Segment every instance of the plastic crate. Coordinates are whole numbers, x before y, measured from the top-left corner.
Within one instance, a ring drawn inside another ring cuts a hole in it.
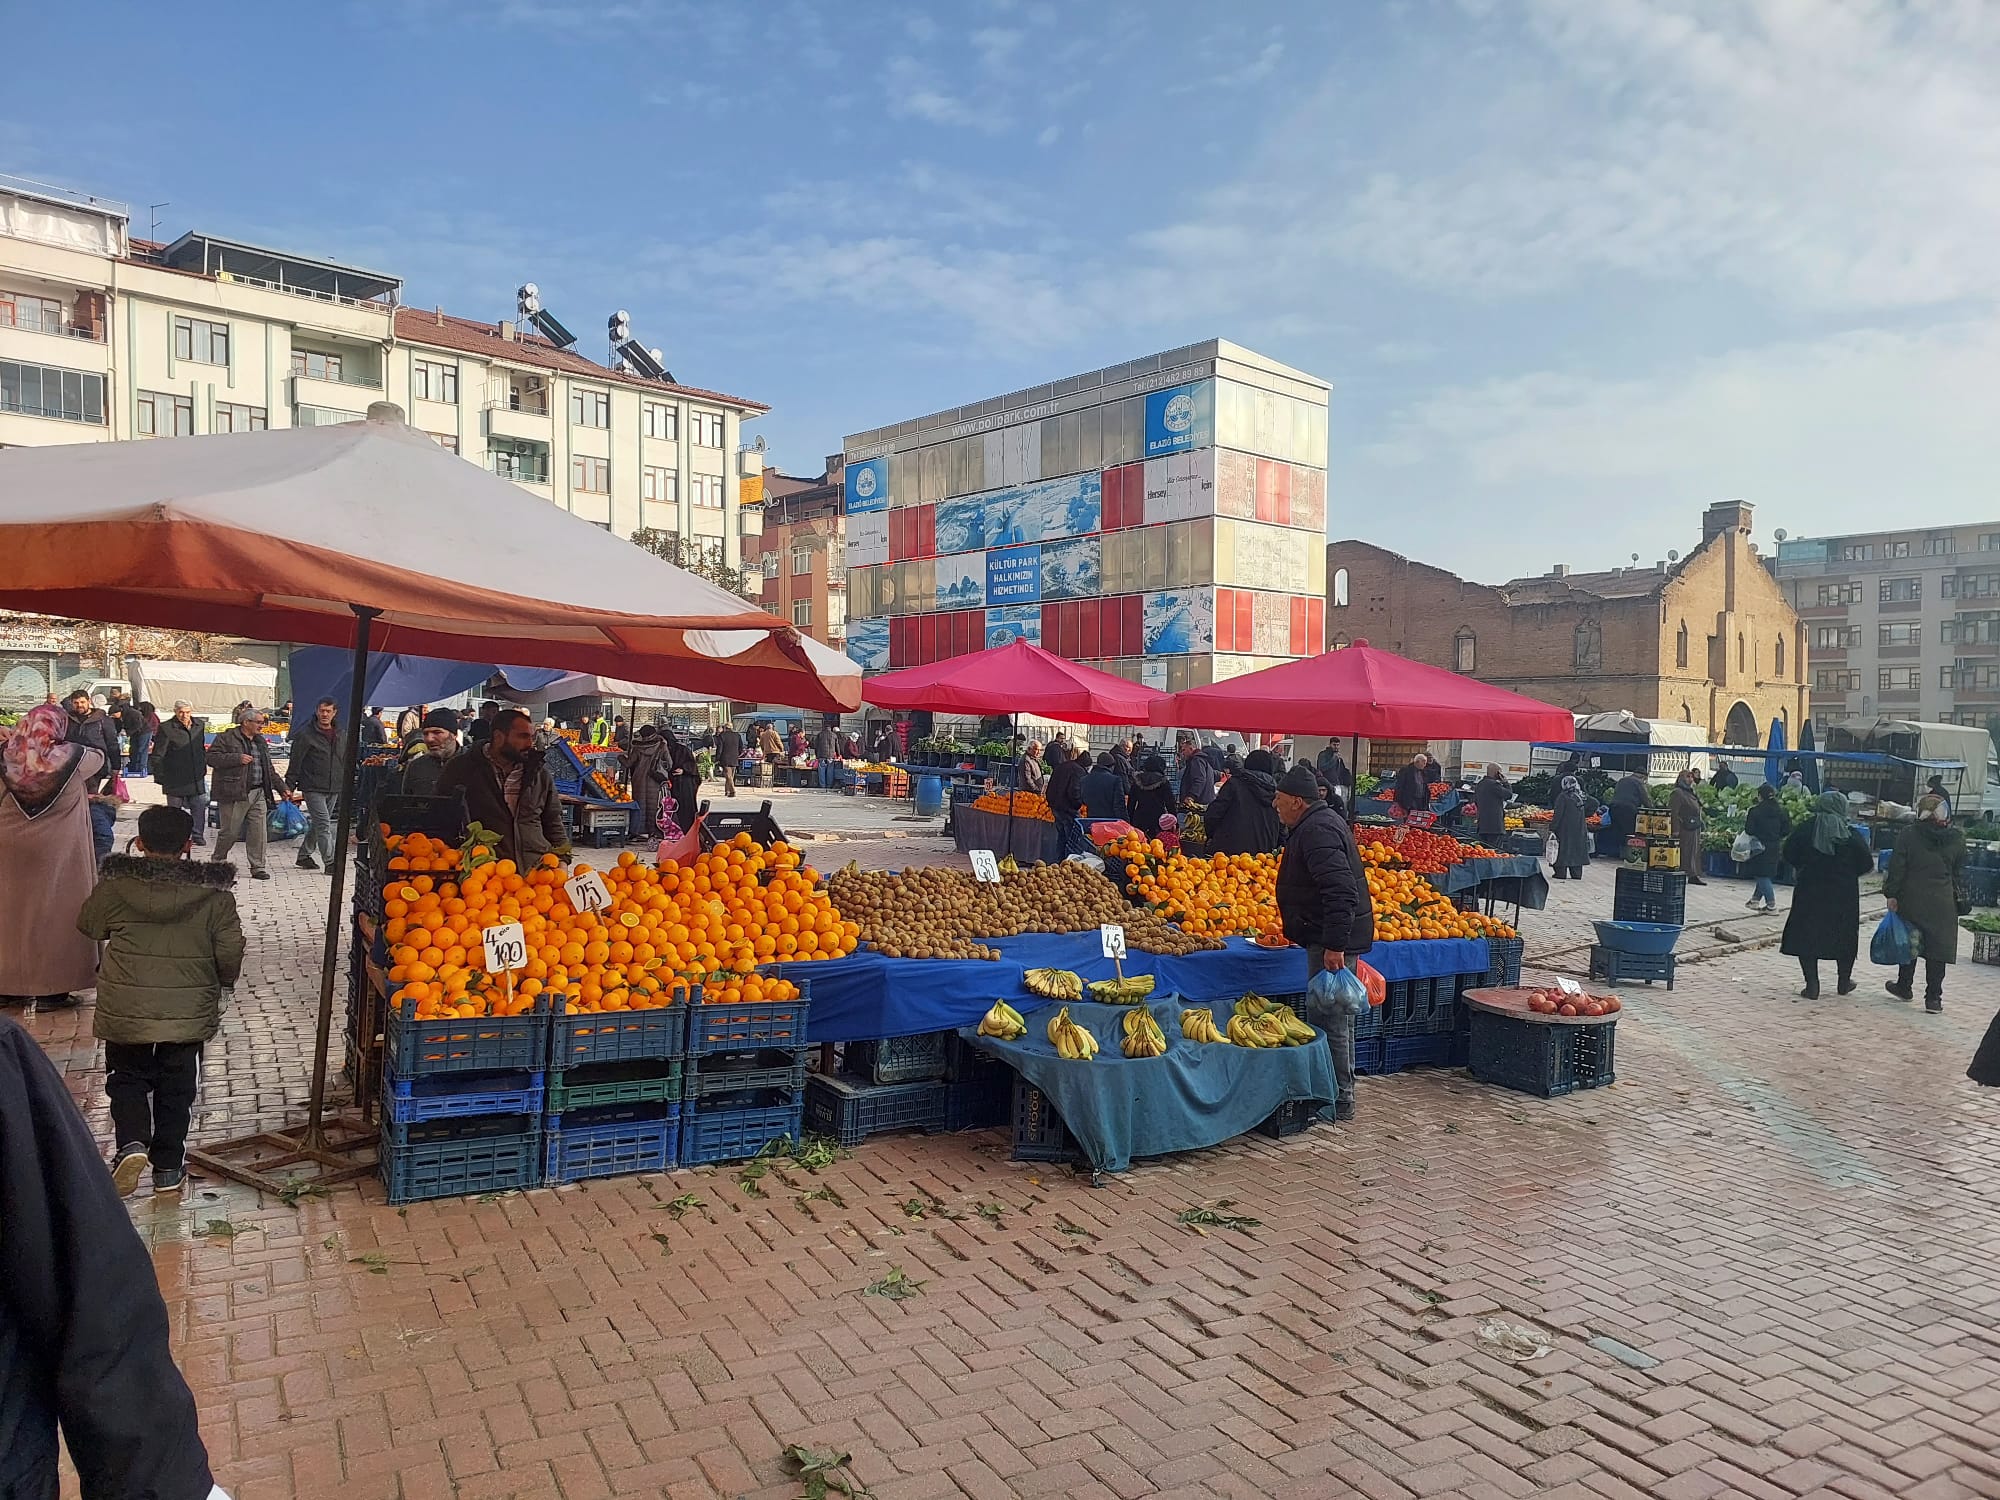
[[[1968,866],[1964,873],[1968,899],[1972,905],[1990,907],[2000,903],[2000,870]]]
[[[1013,1069],[997,1063],[992,1069],[970,1073],[945,1083],[946,1095],[944,1129],[949,1132],[1000,1126],[1008,1123],[1012,1099]]]
[[[619,1111],[611,1119],[588,1115],[550,1116],[545,1123],[544,1180],[546,1185],[664,1170],[677,1164],[681,1105],[646,1105]]]
[[[1477,1080],[1544,1097],[1553,1097],[1614,1082],[1615,1018],[1584,1024],[1551,1024],[1473,1009],[1466,1063]]]
[[[746,832],[758,843],[767,845],[785,837],[771,812],[772,803],[766,799],[755,812],[724,810],[713,812],[705,802],[701,808],[700,838],[704,849],[732,840],[737,833]]]
[[[441,1074],[387,1080],[381,1100],[385,1124],[392,1129],[418,1123],[471,1116],[515,1114],[540,1115],[545,1105],[544,1073],[515,1071],[491,1075]]]
[[[1521,972],[1525,949],[1524,939],[1518,938],[1508,939],[1488,938],[1489,967],[1484,980],[1484,987],[1517,987],[1520,983]]]
[[[1977,964],[1988,965],[2000,965],[2000,933],[1979,932],[1975,931],[1969,933],[1972,939],[1970,961]]]
[[[851,1079],[816,1075],[809,1078],[805,1087],[804,1122],[808,1131],[835,1137],[842,1146],[853,1146],[869,1136],[899,1130],[920,1129],[927,1132],[943,1130],[946,1124],[948,1086],[940,1080],[881,1084]]]
[[[540,1118],[508,1115],[421,1123],[409,1127],[406,1141],[385,1146],[381,1158],[381,1171],[391,1204],[530,1188],[540,1184],[542,1171]]]
[[[797,1000],[705,1004],[698,997],[690,1008],[686,1045],[688,1056],[757,1049],[795,1049],[807,1046],[807,1023],[810,1000],[807,982],[797,980],[802,994]]]
[[[1455,1065],[1457,1033],[1453,1030],[1431,1034],[1383,1038],[1381,1044],[1381,1055],[1377,1067],[1378,1072],[1386,1075],[1423,1067],[1446,1067]]]
[[[1657,980],[1664,980],[1669,991],[1674,988],[1676,963],[1674,954],[1642,954],[1594,945],[1590,949],[1589,975],[1593,978],[1602,978],[1614,985],[1630,981],[1641,981],[1649,984]]]
[[[701,1059],[689,1059],[683,1078],[683,1099],[689,1100],[767,1088],[795,1091],[804,1089],[810,1069],[810,1054],[806,1049],[788,1050],[775,1049],[734,1054],[711,1054]]]
[[[1376,1075],[1382,1073],[1384,1040],[1379,1036],[1361,1037],[1357,1035],[1354,1052],[1355,1074],[1366,1076]]]
[[[1672,952],[1683,929],[1677,925],[1595,920],[1593,924],[1599,946],[1628,954],[1656,956]]]
[[[412,1078],[432,1074],[509,1071],[541,1071],[546,1059],[550,1017],[539,1001],[535,1010],[516,1017],[454,1018],[426,1021],[415,1020],[412,1000],[388,1012],[385,1029],[385,1072],[393,1078]]]
[[[728,1096],[684,1105],[681,1121],[680,1165],[689,1166],[757,1157],[771,1142],[782,1138],[799,1139],[802,1132],[803,1091],[780,1095],[775,1091],[762,1091],[757,1094]]]
[[[1636,869],[1627,867],[1616,871],[1613,919],[1621,921],[1683,925],[1685,917],[1686,875],[1680,872],[1654,869]]]
[[[1451,1031],[1456,1027],[1457,996],[1461,988],[1458,976],[1438,976],[1390,982],[1384,1006],[1370,1008],[1382,1013],[1377,1033],[1384,1037],[1419,1036]]]
[[[934,1080],[945,1077],[949,1039],[954,1035],[949,1030],[869,1042],[850,1042],[844,1047],[841,1071],[881,1084]]]
[[[646,1010],[568,1013],[565,1000],[558,1000],[556,1012],[549,1018],[549,1068],[552,1073],[601,1063],[669,1060],[685,1055],[689,1005],[681,1004]]]
[[[666,1062],[643,1061],[552,1073],[548,1078],[546,1109],[552,1115],[616,1106],[679,1103],[683,1092],[683,1062],[677,1058]]]
[[[1081,1155],[1080,1148],[1045,1094],[1017,1074],[1013,1092],[1012,1109],[1012,1158],[1018,1160],[1043,1161],[1065,1161]]]
[[[1314,1122],[1321,1106],[1317,1101],[1293,1100],[1284,1103],[1271,1115],[1254,1127],[1257,1133],[1276,1139],[1281,1139],[1303,1132]]]
[[[466,811],[463,797],[408,796],[396,794],[380,796],[375,807],[376,834],[379,838],[381,825],[387,825],[392,834],[423,833],[455,843],[463,842],[466,829]]]

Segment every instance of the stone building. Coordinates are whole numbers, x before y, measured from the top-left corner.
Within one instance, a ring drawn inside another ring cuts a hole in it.
[[[791,475],[769,468],[765,469],[762,534],[744,537],[744,570],[762,591],[752,596],[766,610],[790,621],[796,628],[836,650],[844,649],[846,637],[846,584],[845,509],[842,496],[843,455],[834,454],[818,478]]]
[[[1752,505],[1731,501],[1711,505],[1703,515],[1701,542],[1687,556],[1643,566],[1580,573],[1561,563],[1544,575],[1484,586],[1361,540],[1336,541],[1328,546],[1327,638],[1333,647],[1365,639],[1378,646],[1582,713],[1625,709],[1645,718],[1676,719],[1704,726],[1712,743],[1764,744],[1774,719],[1783,723],[1792,743],[1808,709],[1806,643],[1798,615],[1751,542]]]

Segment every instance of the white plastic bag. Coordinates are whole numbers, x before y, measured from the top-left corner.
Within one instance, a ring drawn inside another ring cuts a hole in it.
[[[1761,841],[1745,832],[1740,832],[1733,841],[1730,850],[1730,859],[1736,863],[1743,863],[1762,853],[1765,847]]]

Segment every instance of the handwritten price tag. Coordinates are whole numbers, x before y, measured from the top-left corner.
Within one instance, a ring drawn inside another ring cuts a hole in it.
[[[606,910],[612,903],[608,889],[600,876],[592,870],[575,876],[565,882],[564,889],[574,910],[580,913]]]
[[[1559,977],[1557,981],[1558,988],[1563,994],[1571,996],[1579,996],[1583,993],[1581,988],[1573,979]]]
[[[1120,961],[1127,956],[1126,934],[1121,924],[1105,924],[1100,927],[1101,948],[1103,958]]]
[[[490,973],[501,973],[525,968],[527,961],[525,937],[521,923],[513,922],[483,928],[482,934],[486,970]]]
[[[991,849],[975,849],[970,851],[971,867],[976,880],[983,883],[1001,883],[1001,875],[996,857]]]

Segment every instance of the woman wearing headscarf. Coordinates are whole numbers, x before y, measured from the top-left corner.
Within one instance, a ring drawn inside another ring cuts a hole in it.
[[[1690,770],[1681,772],[1677,778],[1668,804],[1671,832],[1679,843],[1681,854],[1681,866],[1689,884],[1699,885],[1706,883],[1702,876],[1702,833],[1705,827],[1705,811],[1695,790],[1696,774]]]
[[[1874,866],[1868,843],[1850,826],[1848,804],[1842,793],[1828,792],[1813,801],[1812,815],[1782,841],[1782,859],[1796,871],[1793,898],[1781,942],[1781,951],[1799,960],[1804,981],[1803,998],[1819,998],[1819,960],[1832,959],[1836,965],[1838,994],[1847,995],[1857,988],[1851,974],[1858,950],[1860,918],[1860,878]]]
[[[1768,783],[1758,786],[1755,800],[1745,816],[1744,832],[1763,847],[1741,864],[1741,874],[1755,882],[1750,900],[1746,903],[1749,909],[1771,912],[1776,910],[1774,878],[1777,872],[1782,844],[1787,836],[1788,822],[1784,809],[1777,799],[1777,789]]]
[[[77,917],[95,882],[96,868],[87,784],[105,767],[104,754],[93,747],[65,743],[66,716],[61,708],[44,704],[27,712],[0,746],[0,999],[13,1004],[32,998],[44,1004],[63,1004],[95,982],[96,946],[76,928]]]
[[[1582,879],[1582,867],[1591,857],[1587,822],[1589,807],[1576,775],[1565,775],[1561,780],[1553,811],[1552,829],[1556,840],[1554,879]]]
[[[1889,908],[1921,933],[1921,955],[1925,969],[1925,1009],[1933,1014],[1942,1011],[1942,987],[1945,967],[1956,960],[1958,917],[1970,909],[1964,886],[1966,845],[1963,833],[1951,825],[1949,803],[1933,793],[1918,799],[1916,824],[1899,835],[1882,888]],[[1886,986],[1890,993],[1902,1001],[1912,1000],[1915,963],[1900,965],[1897,979]]]
[[[1477,812],[1477,837],[1482,845],[1498,850],[1505,837],[1505,808],[1512,795],[1511,788],[1499,764],[1487,764],[1483,776],[1473,789],[1472,800]]]

